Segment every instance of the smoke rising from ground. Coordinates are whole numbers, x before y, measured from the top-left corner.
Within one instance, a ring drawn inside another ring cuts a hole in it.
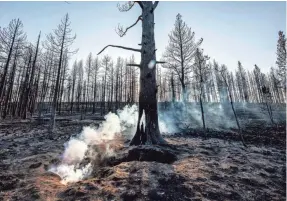
[[[64,144],[65,148],[64,152],[61,157],[61,164],[52,166],[49,171],[56,173],[62,178],[62,183],[76,182],[89,176],[92,172],[94,163],[82,164],[85,158],[91,158],[94,162],[100,160],[105,157],[114,155],[115,151],[113,146],[111,146],[110,141],[115,141],[116,137],[119,136],[125,140],[132,138],[136,131],[138,115],[138,109],[136,105],[129,106],[127,105],[122,110],[118,110],[117,113],[110,113],[105,116],[105,121],[100,124],[98,128],[88,126],[83,128],[82,132],[78,135],[72,138]],[[199,104],[193,103],[185,104],[181,102],[169,105],[160,105],[159,110],[159,128],[162,133],[171,134],[178,132],[185,126],[192,128],[201,128],[202,124],[201,113]],[[209,128],[225,129],[236,128],[236,124],[229,103],[223,104],[213,103],[211,104],[204,104],[205,117],[206,121],[206,126]],[[248,111],[253,115],[263,116],[251,110],[251,106],[247,107],[245,104],[241,109]],[[102,148],[96,150],[92,148],[95,145]]]
[[[113,149],[108,142],[115,139],[116,135],[121,135],[125,139],[131,139],[135,133],[137,124],[138,113],[138,109],[136,105],[126,106],[121,110],[117,110],[117,114],[110,113],[105,116],[105,120],[98,128],[90,127],[84,127],[82,131],[78,136],[71,138],[68,142],[64,144],[65,148],[64,152],[61,157],[61,163],[56,166],[52,166],[49,171],[53,172],[59,175],[62,179],[62,183],[65,184],[71,182],[76,182],[85,178],[89,176],[92,171],[93,167],[93,163],[89,163],[86,165],[81,165],[81,162],[87,157],[94,159],[96,161],[99,156],[111,156],[115,153]],[[163,133],[168,131],[168,127],[163,120],[160,119],[160,129]],[[91,149],[92,145],[99,145],[105,148],[100,149],[101,153]]]

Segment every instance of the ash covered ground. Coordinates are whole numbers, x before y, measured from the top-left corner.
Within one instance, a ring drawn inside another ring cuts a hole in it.
[[[208,130],[207,139],[203,138],[201,129],[190,129],[186,132],[182,132],[171,135],[163,135],[170,145],[164,147],[156,146],[152,147],[142,146],[136,148],[128,147],[128,141],[116,141],[121,145],[117,147],[116,154],[96,166],[88,178],[74,183],[62,184],[61,179],[58,175],[48,171],[51,166],[60,162],[59,157],[65,148],[64,143],[68,141],[72,135],[80,133],[83,127],[92,124],[97,124],[96,121],[82,120],[58,121],[54,135],[48,138],[48,125],[39,125],[33,120],[21,121],[14,120],[2,122],[0,128],[0,144],[1,148],[0,157],[0,200],[8,200],[99,200],[259,200],[286,200],[286,157],[285,153],[286,141],[286,128],[285,124],[272,127],[264,126],[249,128],[243,131],[248,148],[244,147],[239,140],[239,135],[232,131],[222,131]]]

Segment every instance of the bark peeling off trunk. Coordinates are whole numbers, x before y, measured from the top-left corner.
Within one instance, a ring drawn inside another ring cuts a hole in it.
[[[154,30],[154,11],[152,2],[143,2],[144,6],[142,10],[142,41],[141,60],[140,69],[141,67],[140,76],[140,81],[139,104],[139,114],[136,134],[135,135],[130,144],[130,145],[151,144],[164,144],[166,143],[160,134],[158,123],[158,117],[156,89],[156,63],[153,68],[149,68],[149,63],[152,61],[156,61],[155,49]],[[139,123],[143,114],[143,110],[145,113],[145,125]]]

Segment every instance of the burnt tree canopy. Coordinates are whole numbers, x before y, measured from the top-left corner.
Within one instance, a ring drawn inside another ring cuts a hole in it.
[[[166,143],[160,134],[158,122],[157,94],[156,79],[156,64],[161,62],[156,60],[156,52],[154,34],[154,12],[159,2],[157,1],[153,3],[152,1],[136,1],[134,2],[129,2],[122,5],[118,5],[119,10],[122,12],[128,12],[136,3],[140,6],[142,11],[141,15],[136,19],[135,23],[128,27],[124,28],[119,26],[117,30],[117,34],[122,38],[126,34],[128,30],[137,24],[141,21],[142,23],[142,40],[140,44],[141,48],[139,49],[115,45],[108,45],[104,48],[98,54],[102,53],[107,47],[114,47],[137,52],[141,52],[141,60],[140,64],[128,64],[129,66],[140,67],[140,79],[139,102],[139,113],[137,125],[137,130],[130,144],[130,145],[151,144],[164,144]]]

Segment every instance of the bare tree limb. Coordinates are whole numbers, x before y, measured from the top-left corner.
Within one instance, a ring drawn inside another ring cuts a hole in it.
[[[156,64],[165,64],[167,62],[161,61],[156,61]]]
[[[115,32],[121,37],[123,37],[127,32],[127,31],[138,23],[138,21],[142,20],[142,16],[140,15],[136,21],[135,23],[128,27],[127,27],[125,31],[124,32],[123,27],[118,26],[118,31]]]
[[[159,2],[160,1],[155,1],[155,3],[153,5],[153,12],[155,10]]]
[[[102,49],[97,55],[101,54],[107,47],[111,47],[120,48],[127,50],[136,51],[137,52],[141,52],[141,49],[136,49],[122,46],[112,45],[108,45]]]
[[[131,66],[140,67],[140,64],[126,64],[126,66]]]

